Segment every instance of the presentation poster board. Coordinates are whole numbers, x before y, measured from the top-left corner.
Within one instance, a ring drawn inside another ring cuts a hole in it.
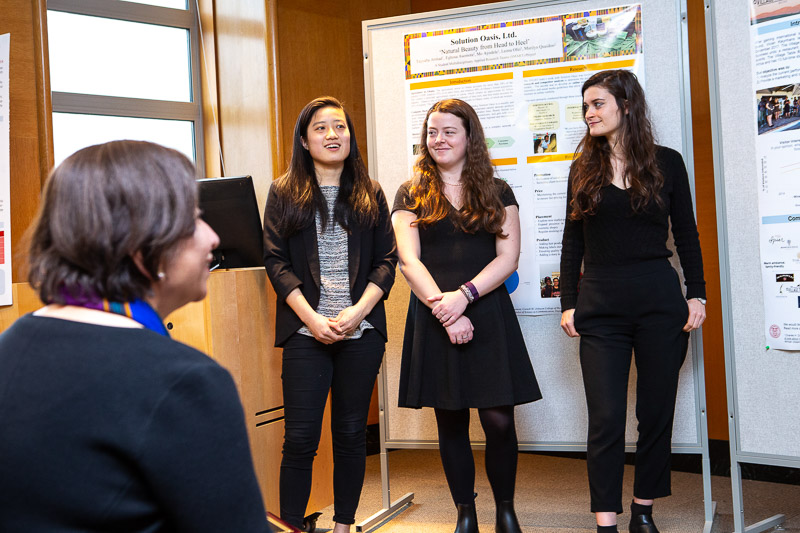
[[[408,179],[424,113],[436,99],[459,96],[474,105],[487,131],[499,176],[510,182],[520,205],[525,243],[513,296],[528,349],[545,399],[516,409],[518,434],[522,449],[585,450],[587,420],[577,341],[566,337],[559,327],[558,297],[542,298],[541,274],[558,268],[568,165],[582,132],[580,86],[595,71],[610,68],[629,68],[645,82],[658,142],[682,152],[693,183],[686,49],[685,25],[680,1],[647,0],[628,2],[595,0],[572,2],[547,1],[511,2],[363,22],[370,174],[380,182],[391,202],[399,185]],[[396,408],[402,338],[409,288],[400,278],[389,302],[390,339],[385,362],[385,423],[388,448],[436,446],[436,429],[432,409],[413,410]],[[682,371],[674,426],[673,451],[701,454],[704,437],[704,393],[698,339],[696,335]],[[630,450],[636,441],[634,369],[630,380],[627,440]],[[476,416],[470,431],[474,442],[484,439]]]
[[[800,159],[800,122],[791,117],[773,119],[772,124],[760,124],[761,90],[800,84],[800,70],[784,69],[781,62],[773,60],[769,68],[778,67],[785,76],[772,77],[759,63],[761,54],[794,54],[787,64],[797,69],[800,47],[784,48],[780,41],[788,38],[774,26],[791,28],[800,25],[800,2],[773,2],[795,5],[795,12],[770,20],[752,18],[749,1],[737,1],[720,9],[720,2],[714,2],[710,63],[716,84],[713,100],[719,227],[725,229],[720,234],[720,255],[725,314],[726,359],[729,363],[728,390],[731,397],[729,408],[735,422],[732,432],[741,453],[757,458],[800,459],[800,441],[797,430],[797,416],[800,406],[797,378],[800,373],[800,354],[794,346],[789,350],[779,349],[769,330],[772,320],[768,319],[778,297],[794,304],[783,321],[800,322],[799,298],[791,290],[798,282],[781,282],[778,273],[800,276],[799,251],[786,248],[800,244],[791,237],[797,223],[788,221],[789,215],[800,212],[796,180],[788,177]],[[775,224],[770,218],[785,214],[786,222]],[[772,261],[784,261],[780,269],[769,268]],[[790,30],[795,43],[800,39],[800,31]],[[768,34],[772,44],[763,42]]]
[[[800,160],[800,123],[792,109],[800,80],[800,0],[724,1],[710,0],[706,21],[715,169],[724,337],[725,347],[735,533],[766,531],[782,523],[784,515],[776,515],[745,528],[740,464],[751,463],[800,468],[800,441],[797,429],[797,416],[800,406],[797,378],[800,373],[798,333],[800,326],[800,299],[796,293],[800,274],[800,239],[797,229],[800,218],[800,192],[797,185]]]

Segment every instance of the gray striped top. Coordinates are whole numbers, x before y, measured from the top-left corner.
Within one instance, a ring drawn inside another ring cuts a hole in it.
[[[316,213],[316,221],[320,275],[320,297],[319,304],[316,310],[320,315],[330,318],[335,318],[341,310],[353,305],[350,293],[350,286],[348,256],[348,234],[340,225],[334,222],[334,205],[340,187],[332,185],[321,186],[321,190],[327,202],[328,208],[328,221],[325,231],[322,231],[320,213]],[[374,327],[363,319],[358,328],[350,335],[346,336],[344,340],[357,339],[361,337],[364,330]],[[306,325],[299,328],[298,333],[309,336],[314,336]]]

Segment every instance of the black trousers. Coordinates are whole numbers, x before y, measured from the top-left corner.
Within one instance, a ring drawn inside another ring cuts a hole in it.
[[[364,479],[366,452],[365,432],[371,396],[385,348],[385,340],[377,331],[370,329],[365,331],[360,339],[340,341],[330,345],[323,344],[311,337],[295,333],[284,345],[282,375],[285,421],[285,433],[280,474],[280,513],[283,520],[297,527],[302,525],[311,489],[313,460],[319,444],[324,410],[329,390],[331,394],[331,423],[334,463],[334,522],[353,525]]]
[[[634,497],[652,499],[670,495],[671,439],[679,373],[687,352],[689,334],[682,331],[688,317],[688,307],[681,288],[679,276],[665,259],[624,266],[602,267],[586,267],[574,316],[576,329],[580,335],[580,357],[589,418],[587,459],[592,512],[622,512],[622,490],[628,382],[632,350],[637,370],[636,411],[639,434],[636,451]]]

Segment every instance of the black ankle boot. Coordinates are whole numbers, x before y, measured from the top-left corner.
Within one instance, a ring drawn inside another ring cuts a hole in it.
[[[504,501],[500,502],[496,502],[496,524],[495,533],[522,533],[513,505],[513,501]]]
[[[456,526],[454,533],[479,533],[475,502],[468,504],[457,504],[458,516]]]
[[[629,533],[659,533],[653,521],[652,514],[639,514],[631,517],[631,520],[629,526]]]

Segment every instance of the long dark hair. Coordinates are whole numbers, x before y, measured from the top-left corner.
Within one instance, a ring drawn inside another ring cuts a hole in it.
[[[353,224],[372,225],[376,223],[378,215],[377,201],[374,189],[359,151],[352,120],[340,101],[330,96],[323,96],[315,99],[308,103],[299,114],[294,130],[292,154],[288,169],[276,182],[277,205],[282,223],[280,230],[283,236],[287,237],[314,223],[316,212],[320,214],[322,229],[325,230],[329,216],[327,204],[316,178],[314,162],[308,150],[304,148],[303,142],[307,134],[308,127],[316,112],[327,107],[335,108],[343,111],[350,134],[350,152],[345,160],[338,193],[334,207],[334,221],[350,232]]]
[[[663,208],[663,200],[659,197],[665,179],[656,162],[656,146],[643,90],[634,74],[626,70],[608,70],[594,74],[583,85],[581,92],[582,97],[588,88],[595,86],[606,89],[615,99],[620,112],[620,121],[616,141],[623,149],[625,168],[625,178],[630,187],[631,206],[634,212],[642,212],[654,201],[658,208]],[[601,197],[601,188],[611,183],[613,178],[613,169],[611,163],[612,147],[605,136],[592,137],[587,126],[587,131],[576,150],[576,157],[571,169],[573,180],[570,218],[574,220],[584,219],[595,212]]]
[[[455,221],[462,231],[473,233],[481,229],[503,238],[502,227],[505,217],[505,210],[498,191],[493,182],[495,170],[490,158],[482,126],[474,109],[466,102],[456,99],[446,99],[435,103],[428,111],[423,124],[420,139],[420,154],[414,166],[414,175],[410,192],[413,203],[407,207],[411,210],[419,210],[419,218],[413,223],[424,227],[447,217],[450,205],[445,197],[440,172],[427,147],[429,117],[434,112],[448,113],[460,118],[466,131],[467,138],[466,159],[461,176],[463,205]]]

